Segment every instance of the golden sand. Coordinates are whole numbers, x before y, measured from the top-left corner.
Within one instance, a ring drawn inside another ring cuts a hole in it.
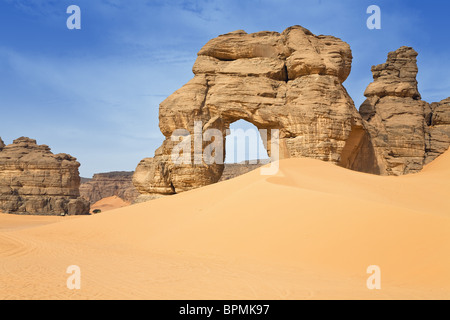
[[[95,210],[101,210],[101,212],[104,212],[124,207],[128,206],[131,204],[116,196],[111,196],[113,197],[104,198],[95,203],[95,204],[91,205],[91,213]]]
[[[261,176],[258,170],[234,179],[174,196],[110,211],[106,214],[82,217],[39,217],[0,215],[0,298],[27,299],[324,299],[450,299],[450,153],[448,152],[417,174],[400,177],[382,177],[350,171],[331,164],[309,159],[282,160],[277,176]],[[371,264],[381,267],[381,290],[370,290],[366,287],[367,269]],[[81,268],[81,290],[68,290],[66,268],[74,264]]]

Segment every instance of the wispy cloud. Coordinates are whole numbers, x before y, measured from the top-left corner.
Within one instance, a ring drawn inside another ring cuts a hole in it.
[[[22,11],[24,13],[29,15],[40,16],[53,16],[58,14],[59,12],[58,8],[61,8],[61,4],[68,1],[48,0],[33,1],[25,0],[3,0],[7,3],[13,6],[18,10]]]

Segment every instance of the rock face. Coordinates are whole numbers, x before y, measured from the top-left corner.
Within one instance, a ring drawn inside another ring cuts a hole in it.
[[[233,164],[225,164],[224,166],[224,170],[222,176],[219,181],[224,181],[232,179],[257,169],[264,165],[265,164],[257,164],[239,163],[235,163]]]
[[[172,162],[171,152],[180,141],[171,141],[174,130],[184,129],[193,136],[195,132],[195,121],[201,122],[201,130],[216,129],[225,137],[231,123],[243,119],[253,124],[259,129],[278,129],[280,133],[280,158],[299,157],[308,157],[336,163],[353,164],[358,158],[356,149],[367,149],[369,154],[371,147],[361,118],[343,85],[351,70],[352,54],[348,44],[332,36],[316,36],[303,27],[293,26],[282,33],[272,32],[261,32],[249,34],[243,31],[232,32],[209,41],[199,52],[193,70],[195,77],[160,104],[160,128],[166,139],[153,158],[143,159],[137,168],[132,181],[141,194],[172,194],[218,182],[225,168],[221,163],[209,164],[205,162],[179,165]],[[201,153],[209,143],[203,142],[200,152],[192,148],[190,158],[194,159],[196,154]],[[271,156],[270,131],[269,138],[261,137]],[[376,160],[372,155],[369,160]]]
[[[425,137],[426,151],[426,156],[424,164],[429,163],[445,152],[450,147],[450,97],[438,103],[432,103],[430,106],[429,112],[426,116],[426,122],[427,124]]]
[[[81,198],[79,192],[80,179],[78,169],[80,165],[73,156],[65,154],[54,155],[46,145],[37,145],[35,140],[23,137],[15,140],[12,145],[5,146],[0,142],[0,210],[7,213],[59,215],[63,214],[80,215],[89,213],[89,203]]]
[[[132,177],[134,172],[111,172],[107,173],[103,173],[95,174],[92,179],[81,184],[80,191],[81,196],[92,204],[93,204],[104,198],[116,196],[129,203],[133,203],[140,194],[139,194],[132,182]]]
[[[439,103],[429,104],[421,99],[417,86],[416,76],[418,72],[416,56],[419,54],[410,47],[403,47],[389,54],[386,63],[372,67],[374,82],[370,84],[365,92],[367,99],[361,106],[360,111],[374,148],[379,172],[368,170],[363,171],[388,175],[400,175],[418,172],[422,169],[423,165],[433,160],[447,149],[450,143],[450,122],[449,103],[448,99]]]

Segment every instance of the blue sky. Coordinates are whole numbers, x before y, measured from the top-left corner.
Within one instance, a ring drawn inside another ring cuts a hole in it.
[[[142,158],[152,156],[163,140],[158,125],[158,104],[193,77],[191,69],[200,48],[210,39],[227,32],[243,29],[250,33],[265,30],[281,32],[291,25],[302,25],[316,34],[329,34],[339,37],[351,45],[354,57],[351,75],[344,84],[358,107],[364,101],[363,92],[372,79],[370,66],[385,62],[388,52],[405,45],[414,47],[419,53],[419,88],[424,100],[430,102],[439,101],[450,96],[450,46],[448,16],[450,2],[441,0],[420,1],[412,0],[245,0],[174,0],[82,0],[0,0],[0,136],[8,144],[17,137],[28,136],[50,146],[54,153],[70,153],[81,161],[80,175],[88,177],[94,173],[118,170],[133,170]],[[382,30],[369,30],[366,26],[367,6],[377,4],[382,10]],[[81,30],[67,30],[67,7],[73,4],[81,6]]]

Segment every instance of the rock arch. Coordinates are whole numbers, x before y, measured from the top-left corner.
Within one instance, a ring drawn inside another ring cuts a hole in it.
[[[226,164],[231,163],[237,163],[245,161],[245,162],[249,161],[261,163],[266,163],[270,161],[267,149],[267,137],[268,132],[264,132],[258,131],[258,128],[250,122],[243,120],[239,120],[230,124],[230,134],[225,137],[225,152],[224,156]],[[239,153],[243,147],[249,152],[245,154],[245,159],[238,158],[243,155]]]
[[[350,74],[352,55],[349,45],[341,40],[332,36],[314,35],[308,30],[300,26],[293,26],[281,33],[273,32],[261,32],[249,34],[241,30],[230,33],[211,40],[201,49],[193,68],[194,78],[160,104],[160,129],[166,139],[153,158],[143,159],[137,167],[133,180],[138,191],[143,194],[171,194],[185,191],[217,182],[223,173],[223,164],[195,164],[175,165],[171,159],[171,153],[176,144],[170,138],[176,129],[185,129],[193,136],[195,122],[201,121],[203,131],[210,129],[220,130],[225,137],[230,124],[241,119],[251,122],[259,129],[280,129],[280,158],[299,157],[309,157],[339,164],[343,149],[355,123],[361,124],[361,118],[345,88],[342,84]]]

